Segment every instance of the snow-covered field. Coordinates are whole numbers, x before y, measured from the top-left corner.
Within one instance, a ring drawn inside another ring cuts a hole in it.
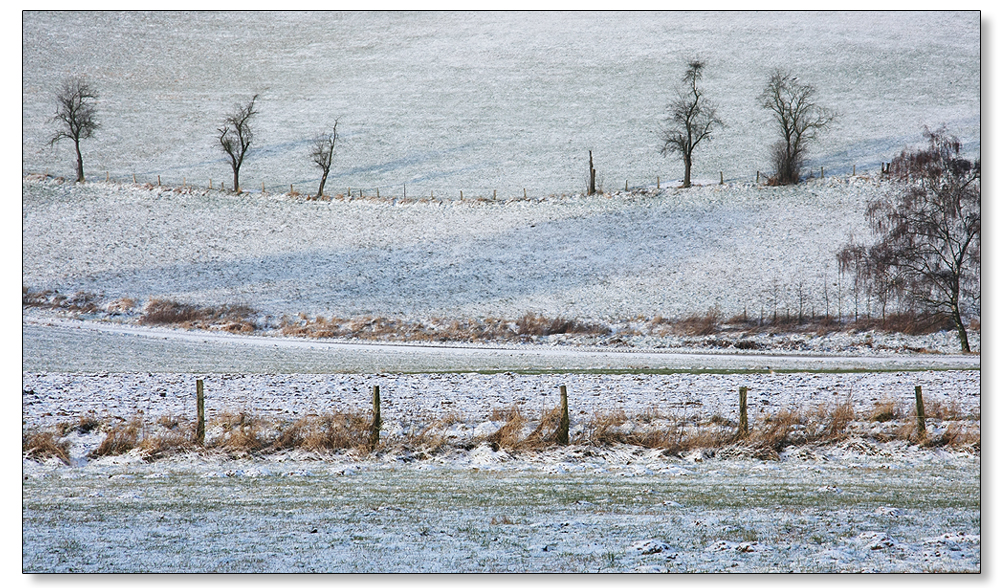
[[[619,323],[638,316],[680,318],[718,308],[724,316],[818,315],[853,316],[856,309],[850,276],[838,277],[835,254],[853,234],[862,239],[867,230],[862,217],[866,200],[885,187],[869,177],[831,178],[779,189],[742,184],[514,202],[302,201],[286,194],[237,196],[213,191],[186,192],[99,182],[80,186],[27,178],[22,185],[22,284],[36,291],[56,290],[68,297],[79,291],[103,296],[106,304],[125,297],[134,300],[138,311],[151,297],[201,305],[244,304],[259,312],[259,324],[275,326],[284,315],[427,317],[495,317],[513,320],[527,312]],[[862,295],[856,310],[877,313]]]
[[[587,458],[580,447],[549,455],[533,463],[505,461],[487,447],[442,459],[409,464],[336,462],[297,459],[263,462],[183,460],[146,464],[129,461],[74,468],[26,467],[23,485],[23,571],[28,572],[633,572],[977,572],[981,570],[979,458],[968,454],[855,444],[789,452],[781,463],[739,459],[713,459],[699,462],[660,458],[653,452],[625,451]]]
[[[248,189],[316,191],[319,174],[308,158],[309,140],[339,120],[341,139],[328,189],[332,194],[353,187],[394,197],[436,196],[451,199],[498,195],[499,199],[579,192],[587,173],[588,151],[593,151],[599,181],[607,191],[679,180],[684,174],[680,159],[661,157],[659,131],[689,58],[707,61],[702,87],[728,125],[695,153],[695,178],[749,180],[767,169],[768,148],[779,136],[757,99],[774,67],[784,68],[816,88],[816,102],[839,112],[839,124],[821,135],[810,153],[810,169],[833,174],[876,170],[906,145],[919,144],[923,128],[947,124],[974,153],[980,151],[981,17],[980,12],[800,12],[275,12],[63,12],[22,13],[22,171],[68,176],[74,171],[70,144],[48,147],[54,92],[67,75],[84,75],[99,90],[100,131],[84,145],[88,177],[156,183],[157,175],[169,185],[231,185],[231,176],[213,134],[235,103],[259,91],[258,149],[249,154],[240,182]]]
[[[573,439],[582,420],[619,408],[631,415],[650,410],[693,420],[713,415],[736,419],[737,386],[750,385],[751,427],[762,426],[764,416],[790,406],[802,410],[851,401],[861,415],[878,402],[896,401],[907,413],[914,383],[922,384],[927,402],[949,406],[959,414],[979,414],[979,371],[935,372],[744,374],[493,374],[269,375],[229,374],[204,376],[209,423],[220,413],[242,411],[285,422],[310,414],[366,408],[373,383],[381,386],[384,450],[367,457],[351,452],[330,455],[293,451],[236,460],[217,453],[187,454],[148,463],[136,451],[119,457],[87,458],[105,434],[69,432],[71,463],[23,461],[23,571],[123,572],[458,571],[941,572],[980,571],[980,459],[978,453],[949,449],[926,449],[904,442],[876,443],[861,435],[833,444],[788,447],[777,461],[760,461],[736,448],[707,454],[697,450],[675,457],[639,447],[571,445],[566,448],[511,453],[482,441],[503,423],[490,420],[492,408],[519,404],[531,419],[556,405],[560,383],[569,386]],[[195,374],[24,373],[23,416],[27,427],[73,421],[89,411],[104,420],[141,414],[148,424],[163,416],[193,413]],[[448,416],[445,449],[417,456],[397,445],[407,431]],[[882,423],[858,422],[860,432],[875,433]],[[939,435],[946,424],[930,422],[929,434]],[[217,423],[206,431],[209,440],[222,433]]]
[[[651,411],[693,421],[736,418],[738,387],[749,386],[751,428],[781,409],[807,410],[851,402],[860,415],[891,401],[909,418],[916,384],[929,405],[958,414],[978,438],[981,387],[979,354],[960,356],[953,333],[906,336],[876,332],[635,334],[628,330],[652,317],[826,315],[877,314],[838,272],[834,253],[852,237],[865,239],[864,204],[885,188],[875,172],[905,146],[920,144],[922,127],[947,124],[974,157],[980,142],[980,13],[315,13],[25,12],[22,17],[22,287],[97,298],[98,312],[22,306],[22,431],[52,429],[91,413],[105,420],[193,415],[195,379],[205,380],[210,438],[221,433],[213,418],[239,410],[284,423],[315,413],[368,409],[372,385],[381,386],[383,438],[389,441],[446,418],[444,449],[417,457],[398,447],[367,456],[288,451],[238,459],[209,451],[149,461],[138,453],[90,459],[106,431],[65,431],[72,462],[22,460],[22,568],[23,572],[546,571],[980,571],[981,480],[979,446],[940,448],[871,440],[887,424],[858,418],[845,440],[785,448],[774,462],[757,459],[739,446],[671,455],[638,447],[585,445],[511,452],[483,441],[500,427],[493,409],[519,405],[532,420],[558,403],[558,386],[568,386],[573,435],[596,413]],[[284,318],[383,316],[419,323],[452,318],[515,320],[528,313],[608,324],[608,336],[554,335],[498,344],[377,345],[278,336]],[[827,177],[780,189],[757,185],[774,132],[756,98],[773,67],[785,67],[818,89],[817,101],[838,111],[839,123],[815,143],[808,166]],[[694,189],[674,188],[683,167],[659,154],[658,127],[688,57],[707,59],[704,88],[729,126],[696,154]],[[100,132],[83,146],[89,181],[80,187],[34,174],[70,175],[69,144],[48,147],[53,90],[70,74],[84,75],[100,92]],[[213,131],[235,101],[261,91],[260,142],[243,169],[244,195],[205,188],[232,179],[213,142]],[[145,304],[156,298],[202,306],[246,305],[253,309],[254,335],[137,326]],[[327,192],[354,196],[314,202],[288,192],[314,192],[318,175],[307,160],[309,139],[337,119],[342,139]],[[605,193],[580,197],[589,149]],[[941,436],[949,423],[931,418],[929,433]]]

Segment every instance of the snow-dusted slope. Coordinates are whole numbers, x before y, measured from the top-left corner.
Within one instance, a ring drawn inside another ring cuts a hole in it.
[[[205,305],[242,303],[274,318],[287,314],[433,316],[517,318],[526,312],[606,320],[642,316],[684,317],[718,306],[724,315],[798,312],[801,302],[806,313],[854,314],[850,284],[839,282],[834,254],[852,234],[863,237],[867,231],[862,217],[864,202],[882,186],[866,176],[810,181],[795,187],[770,188],[747,184],[708,185],[694,188],[514,202],[403,202],[391,200],[308,202],[282,195],[231,195],[216,191],[188,193],[97,182],[81,186],[25,179],[22,194],[23,285],[38,290],[99,293],[108,299],[131,297],[141,304],[153,297]]]

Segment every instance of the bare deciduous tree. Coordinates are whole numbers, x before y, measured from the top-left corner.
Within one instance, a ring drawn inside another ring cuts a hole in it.
[[[259,113],[255,104],[260,95],[255,93],[245,105],[237,105],[231,114],[227,116],[223,126],[217,129],[217,136],[221,148],[229,158],[233,174],[233,183],[235,192],[240,192],[239,179],[239,172],[246,155],[254,141],[253,118]]]
[[[93,101],[97,99],[97,93],[87,82],[77,78],[71,78],[65,81],[56,95],[57,107],[56,113],[51,122],[59,122],[59,129],[51,138],[49,144],[52,145],[63,139],[69,139],[73,141],[77,158],[77,182],[85,182],[83,160],[80,145],[81,140],[89,138],[99,126],[96,120],[96,110]]]
[[[311,161],[322,170],[322,175],[316,197],[317,199],[323,197],[323,192],[328,175],[332,165],[335,150],[338,137],[337,132],[337,128],[338,120],[335,120],[332,131],[319,136],[313,142],[313,148],[310,154]]]
[[[703,61],[695,59],[689,61],[683,80],[686,87],[678,92],[678,96],[670,105],[668,109],[669,119],[666,127],[662,132],[663,146],[660,154],[676,153],[681,155],[685,169],[683,188],[691,187],[691,172],[694,149],[702,142],[709,142],[715,129],[725,126],[717,115],[715,107],[704,97],[702,90],[698,86],[705,65]]]
[[[772,147],[771,158],[775,170],[770,182],[775,185],[795,184],[799,181],[808,145],[816,136],[818,132],[831,124],[836,118],[832,111],[817,105],[814,100],[816,91],[813,86],[800,83],[797,78],[777,69],[772,74],[763,92],[758,98],[763,108],[771,111],[780,129],[782,139]]]
[[[922,310],[950,316],[956,327],[962,351],[971,351],[962,312],[967,307],[978,313],[981,296],[981,163],[959,157],[961,143],[943,128],[925,132],[929,146],[919,151],[904,151],[893,160],[891,177],[899,186],[874,198],[867,206],[866,215],[877,241],[868,247],[850,243],[837,255],[843,267],[855,264],[868,292],[881,298],[894,294],[915,304]]]

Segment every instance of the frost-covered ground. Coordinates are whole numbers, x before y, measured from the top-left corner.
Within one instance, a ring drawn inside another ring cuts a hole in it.
[[[821,135],[810,151],[809,169],[842,175],[853,170],[875,171],[905,146],[920,143],[923,128],[947,124],[973,152],[979,152],[981,96],[981,15],[978,11],[790,12],[277,12],[28,12],[22,13],[22,172],[71,175],[74,163],[69,142],[49,148],[54,92],[67,75],[83,75],[98,89],[101,130],[84,145],[88,177],[148,182],[230,185],[232,179],[213,134],[235,103],[259,91],[258,148],[250,152],[241,176],[244,188],[316,190],[319,174],[308,158],[309,140],[339,120],[340,144],[328,188],[333,193],[359,187],[394,197],[435,195],[448,198],[497,195],[500,199],[576,192],[582,188],[591,149],[599,181],[608,191],[681,179],[681,159],[661,157],[659,131],[688,59],[698,57],[708,63],[701,86],[727,125],[695,152],[695,178],[748,180],[767,170],[768,149],[779,136],[757,99],[774,67],[784,68],[816,89],[816,102],[838,112],[839,123]]]
[[[677,457],[638,447],[573,445],[557,449],[511,452],[482,441],[503,423],[492,421],[492,408],[520,404],[530,419],[556,404],[558,384],[569,387],[573,439],[581,421],[601,411],[652,412],[701,420],[710,415],[736,419],[736,387],[750,386],[751,427],[760,426],[765,415],[788,407],[804,410],[851,401],[860,415],[878,402],[897,402],[904,413],[911,409],[913,384],[923,385],[926,402],[949,406],[958,414],[977,415],[980,403],[979,371],[936,372],[745,374],[556,374],[204,375],[211,439],[222,432],[214,417],[225,411],[243,411],[287,422],[308,414],[366,408],[373,383],[381,386],[383,437],[389,449],[364,457],[356,453],[318,454],[297,450],[237,460],[212,451],[148,462],[135,452],[116,457],[88,458],[105,433],[69,431],[71,463],[23,461],[23,571],[126,572],[453,571],[944,572],[980,570],[980,459],[977,451],[923,448],[904,442],[875,443],[863,435],[876,433],[883,423],[856,422],[847,441],[788,448],[774,461],[762,461],[734,448],[708,453],[696,450]],[[150,424],[163,415],[191,415],[194,404],[194,374],[24,373],[23,418],[27,429],[74,421],[89,411],[104,419],[141,415]],[[414,426],[450,416],[442,433],[449,441],[442,450],[417,456],[395,443]],[[945,423],[930,422],[930,435],[940,434]]]
[[[633,572],[977,572],[981,570],[979,458],[970,454],[850,444],[787,452],[781,463],[716,458],[700,462],[666,459],[645,451],[585,455],[578,447],[531,462],[505,462],[486,446],[457,456],[414,464],[337,462],[287,458],[267,463],[236,461],[217,463],[196,458],[146,464],[128,460],[77,467],[26,466],[23,484],[23,571],[28,572]]]
[[[528,312],[609,323],[613,329],[626,328],[637,317],[681,318],[718,308],[723,316],[821,315],[854,316],[855,300],[849,276],[838,277],[835,254],[852,235],[864,235],[863,204],[886,186],[869,177],[827,178],[780,189],[741,184],[513,202],[402,202],[393,199],[309,202],[283,194],[237,196],[216,191],[179,191],[100,182],[79,186],[28,178],[22,184],[22,284],[35,291],[54,290],[70,297],[78,291],[98,295],[109,309],[123,297],[136,302],[131,315],[118,304],[110,314],[129,321],[153,297],[200,305],[244,304],[256,310],[258,327],[275,327],[284,316],[385,316],[408,319],[494,317],[513,320]],[[886,347],[955,351],[958,346],[950,336],[911,341],[897,340]],[[814,351],[855,352],[867,335],[837,341],[836,334],[816,345]],[[639,347],[684,347],[682,338],[659,340],[630,338]],[[792,336],[786,350],[810,351]],[[856,306],[861,314],[870,310],[863,295]],[[765,345],[780,352],[783,345]]]
[[[877,402],[891,401],[912,409],[914,385],[922,385],[925,402],[951,406],[963,414],[978,414],[980,405],[980,372],[976,370],[831,373],[584,374],[450,373],[428,374],[266,374],[24,373],[22,380],[22,416],[27,426],[45,426],[71,420],[92,410],[99,417],[129,418],[141,411],[150,420],[164,415],[193,416],[196,378],[205,380],[207,415],[241,411],[283,419],[295,419],[310,414],[371,409],[371,386],[380,385],[386,434],[400,434],[405,423],[432,421],[454,413],[463,424],[453,434],[467,440],[490,433],[499,425],[487,422],[493,409],[515,405],[538,413],[559,406],[559,385],[567,385],[572,414],[581,416],[620,409],[631,415],[649,410],[708,419],[712,414],[738,421],[738,387],[749,386],[749,403],[754,421],[783,408],[802,410],[833,406],[850,400],[859,413],[868,413]]]

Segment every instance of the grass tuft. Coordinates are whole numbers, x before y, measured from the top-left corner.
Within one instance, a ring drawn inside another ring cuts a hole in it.
[[[48,431],[29,431],[22,434],[22,453],[24,457],[40,462],[54,456],[65,464],[70,464],[69,449],[70,445],[68,441],[58,441],[54,432]]]

